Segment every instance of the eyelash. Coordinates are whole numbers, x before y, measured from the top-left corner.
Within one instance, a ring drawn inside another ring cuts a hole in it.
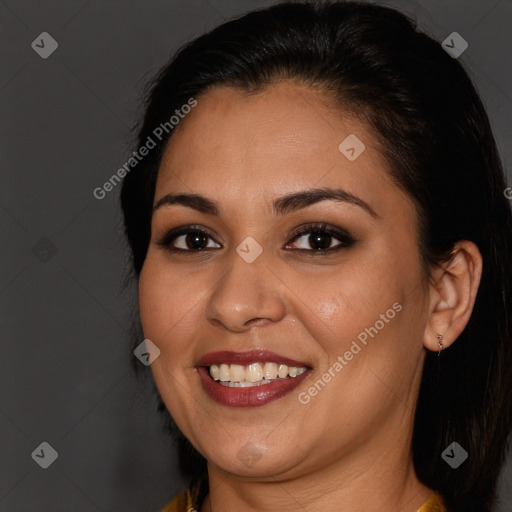
[[[328,255],[339,250],[348,248],[355,244],[356,240],[347,232],[338,228],[329,227],[323,222],[318,224],[311,224],[304,227],[299,231],[293,235],[292,242],[305,235],[318,234],[327,235],[336,239],[340,242],[337,246],[326,249],[291,249],[307,253],[315,253],[308,256],[324,255]],[[191,233],[205,235],[211,238],[218,244],[209,231],[197,225],[179,227],[164,234],[156,243],[172,253],[197,253],[206,251],[213,248],[193,249],[183,249],[174,247],[171,245],[179,236],[191,234]]]

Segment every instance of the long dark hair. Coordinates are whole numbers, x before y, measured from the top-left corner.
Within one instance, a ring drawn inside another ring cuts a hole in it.
[[[144,118],[138,129],[138,146],[144,145],[149,138],[155,139],[153,130],[193,98],[197,100],[212,87],[223,84],[254,92],[282,78],[320,88],[333,97],[333,108],[351,112],[367,123],[379,140],[396,184],[407,192],[414,202],[419,216],[420,248],[427,276],[430,268],[449,257],[455,242],[466,239],[477,243],[483,258],[483,273],[472,316],[458,340],[437,357],[437,353],[427,352],[415,418],[412,450],[416,472],[421,481],[442,494],[451,512],[490,511],[495,499],[496,485],[508,446],[507,440],[512,427],[512,213],[504,192],[506,185],[496,145],[482,101],[461,63],[447,54],[440,44],[417,30],[415,22],[393,9],[359,2],[334,2],[326,3],[283,3],[251,13],[223,24],[181,48],[148,87]],[[172,133],[170,129],[150,152],[124,178],[121,195],[126,235],[132,251],[134,278],[138,278],[145,259],[151,232],[151,215],[157,174],[164,146]],[[181,452],[191,463],[186,468],[193,479],[206,469],[204,460],[180,433]],[[458,469],[452,469],[440,455],[454,441],[467,450],[469,457]]]

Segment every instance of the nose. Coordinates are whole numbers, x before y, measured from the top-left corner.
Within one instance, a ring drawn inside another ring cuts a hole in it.
[[[228,264],[228,269],[213,289],[207,301],[205,311],[209,322],[233,332],[243,332],[254,326],[260,326],[279,321],[286,315],[286,305],[282,283],[268,265],[263,253],[254,262],[248,263],[235,252]]]

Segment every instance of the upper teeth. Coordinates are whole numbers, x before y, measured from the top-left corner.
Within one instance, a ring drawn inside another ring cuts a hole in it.
[[[296,367],[270,362],[262,363],[256,362],[246,366],[235,364],[227,365],[229,364],[211,365],[209,369],[210,374],[213,379],[221,382],[222,384],[233,387],[245,387],[269,383],[272,380],[279,378],[295,377],[303,373],[308,369],[305,367]]]

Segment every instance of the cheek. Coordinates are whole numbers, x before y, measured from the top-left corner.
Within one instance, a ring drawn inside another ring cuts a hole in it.
[[[158,389],[168,409],[181,428],[190,430],[186,413],[189,394],[183,391],[190,388],[189,378],[193,378],[192,359],[188,349],[187,335],[193,328],[194,306],[198,308],[198,298],[203,294],[192,287],[184,286],[183,279],[178,271],[170,271],[167,264],[149,252],[140,275],[138,289],[140,317],[145,338],[150,339],[160,350],[160,354],[151,365],[152,374]]]
[[[340,266],[337,270],[322,276],[295,276],[295,285],[290,287],[300,300],[295,301],[302,312],[300,316],[316,340],[326,348],[328,342],[334,350],[346,342],[350,343],[359,334],[379,320],[381,314],[385,314],[395,302],[400,301],[403,295],[402,285],[398,276],[381,258],[380,266],[374,263],[375,259],[371,262],[367,262],[361,257],[357,263]]]
[[[178,272],[169,270],[164,263],[149,253],[147,257],[140,275],[138,291],[140,317],[145,336],[155,342],[160,349],[175,347],[175,343],[170,343],[172,338],[178,339],[176,334],[187,315],[191,312],[200,295],[200,291],[191,286],[185,286]]]
[[[163,311],[167,309],[172,310],[170,307],[171,298],[165,294],[166,285],[167,279],[163,279],[161,274],[155,266],[149,254],[148,254],[140,275],[138,289],[139,309],[141,321],[145,336],[151,339],[155,332],[158,332]]]
[[[410,378],[421,350],[421,334],[423,298],[421,288],[421,269],[418,261],[411,259],[405,262],[398,251],[394,251],[384,243],[380,243],[378,248],[362,251],[334,271],[322,276],[296,276],[294,292],[301,300],[295,302],[300,309],[299,318],[323,352],[320,362],[321,372],[330,367],[342,356],[344,369],[336,374],[344,373],[345,378],[339,378],[333,389],[342,383],[353,391],[365,389],[368,384],[363,378],[369,366],[389,384],[397,381],[402,373],[406,381]],[[381,382],[376,382],[375,393],[383,391]]]

